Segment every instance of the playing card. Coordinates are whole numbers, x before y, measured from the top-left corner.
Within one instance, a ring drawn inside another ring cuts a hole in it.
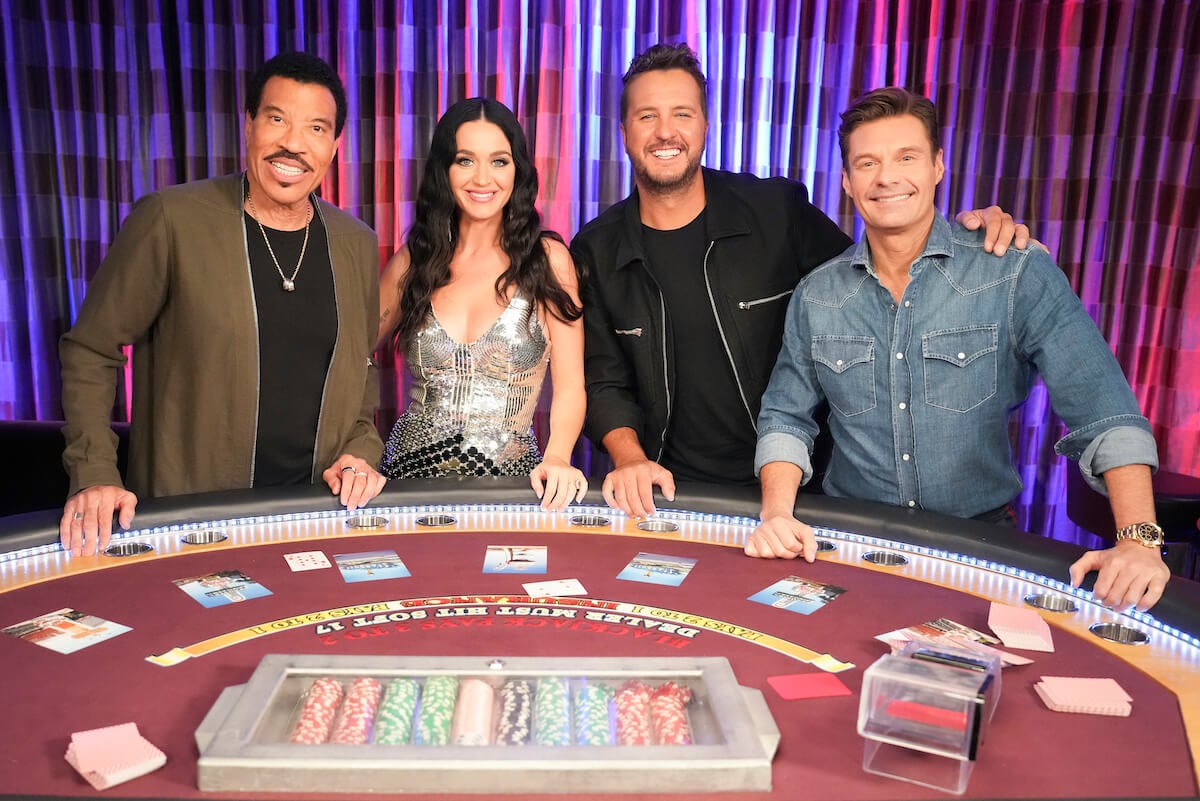
[[[999,637],[1006,647],[1048,652],[1054,652],[1051,630],[1045,620],[1033,609],[1013,607],[1009,605],[993,602],[990,607],[988,623],[994,634]]]
[[[305,571],[332,567],[331,563],[322,551],[308,551],[285,554],[284,557],[288,565],[293,572]]]
[[[549,597],[585,595],[586,591],[583,586],[576,578],[555,580],[526,583],[522,585],[529,595],[535,597]]]

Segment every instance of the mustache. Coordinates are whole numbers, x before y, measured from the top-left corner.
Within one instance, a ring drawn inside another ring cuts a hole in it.
[[[301,155],[282,149],[267,156],[264,160],[269,161],[277,159],[288,159],[300,163],[306,169],[312,171],[311,166]]]

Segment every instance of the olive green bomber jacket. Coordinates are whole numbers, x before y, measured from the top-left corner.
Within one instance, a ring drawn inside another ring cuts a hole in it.
[[[126,344],[133,344],[133,392],[128,487],[137,494],[151,497],[249,487],[252,483],[257,427],[259,377],[257,320],[242,213],[243,179],[241,174],[173,186],[140,198],[124,223],[91,284],[75,324],[60,340],[66,446],[63,459],[70,481],[70,493],[101,484],[123,485],[116,464],[116,440],[109,423]],[[323,392],[312,481],[343,452],[377,463],[383,447],[373,420],[379,397],[378,377],[370,358],[377,332],[379,255],[377,236],[367,225],[320,199],[314,205],[327,229],[339,328]]]

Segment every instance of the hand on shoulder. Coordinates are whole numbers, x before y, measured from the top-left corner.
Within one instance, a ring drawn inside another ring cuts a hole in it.
[[[985,229],[984,242],[984,250],[997,256],[1003,256],[1010,245],[1020,249],[1027,247],[1032,240],[1028,226],[1016,223],[1013,217],[998,206],[994,205],[983,209],[962,211],[954,219],[969,230]]]

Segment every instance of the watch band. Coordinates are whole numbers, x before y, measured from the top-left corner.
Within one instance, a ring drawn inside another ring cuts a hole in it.
[[[1120,528],[1116,532],[1115,538],[1118,542],[1122,540],[1134,540],[1147,547],[1154,548],[1161,548],[1164,543],[1164,533],[1161,527],[1151,522],[1140,522]]]

